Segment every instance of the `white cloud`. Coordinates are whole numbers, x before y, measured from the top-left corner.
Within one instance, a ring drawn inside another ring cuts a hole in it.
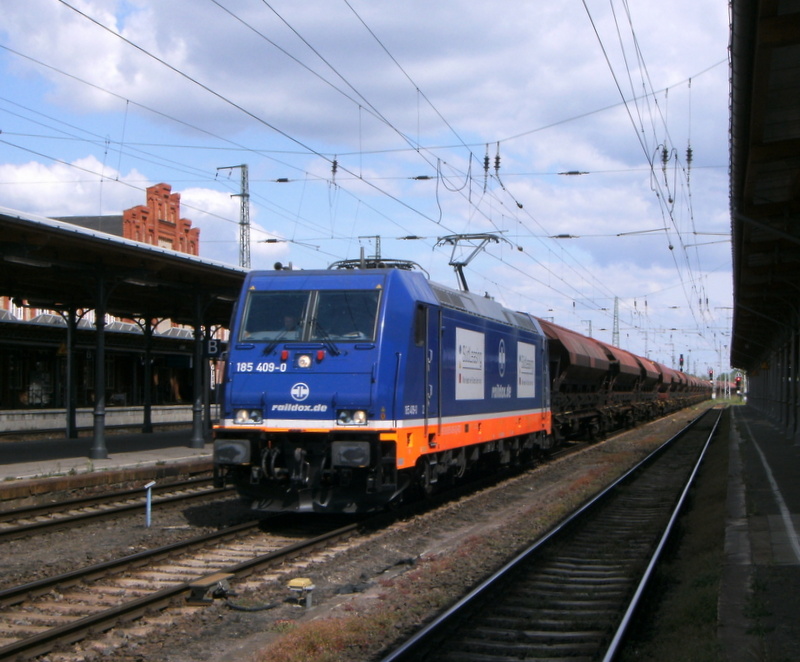
[[[92,155],[69,163],[44,164],[35,160],[20,164],[0,164],[0,184],[5,206],[47,216],[120,214],[122,209],[141,203],[144,188],[125,184],[126,181],[140,182],[144,177],[134,170],[121,177],[117,171],[104,165]]]

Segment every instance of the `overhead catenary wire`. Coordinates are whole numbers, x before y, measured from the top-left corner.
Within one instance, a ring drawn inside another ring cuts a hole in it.
[[[677,224],[672,206],[669,202],[675,195],[664,191],[655,172],[655,161],[644,140],[644,124],[641,118],[637,126],[630,104],[626,101],[625,107],[642,150],[652,169],[651,180],[654,192],[661,206],[662,213],[676,231],[682,253],[688,256],[685,263],[689,274],[688,280],[684,276],[670,242],[671,255],[676,268],[676,272],[683,285],[689,309],[699,325],[700,321],[696,316],[695,308],[692,304],[696,285],[698,281],[693,274],[693,269],[685,248],[680,229]],[[626,0],[622,0],[628,20],[643,82],[643,86],[647,92],[644,96],[645,100],[654,98],[648,72],[641,53],[628,6]],[[581,0],[596,36],[620,97],[626,99],[605,45],[586,1]],[[625,56],[625,48],[621,47],[627,73],[630,81],[630,67]],[[611,4],[618,36],[622,45],[621,34],[611,0]],[[655,124],[651,113],[652,127],[655,131]],[[656,100],[655,104],[660,114],[660,109]],[[662,115],[662,124],[666,125]],[[701,309],[696,312],[703,313]],[[635,104],[637,111],[639,107]]]
[[[101,27],[105,30],[110,32],[112,34],[119,37],[136,48],[144,53],[149,55],[166,66],[170,69],[178,73],[182,73],[179,70],[166,63],[161,59],[151,55],[144,49],[134,44],[129,40],[124,38],[100,23],[96,21],[82,12],[72,7],[67,3],[62,0],[57,0],[69,8],[78,13],[82,16],[90,20],[94,23]],[[80,82],[87,84],[98,89],[103,89],[96,86],[91,83],[82,80],[78,78],[60,70],[57,70],[58,72],[70,77],[74,78]],[[422,214],[419,212],[412,207],[406,204],[402,201],[395,198],[393,198],[410,209],[416,212]],[[65,161],[57,159],[54,159],[58,162],[62,162],[65,165],[72,165]],[[7,49],[23,57],[28,57],[11,49]],[[38,153],[36,154],[45,158],[52,158],[42,153]],[[238,222],[231,219],[223,219],[230,222],[235,223]],[[119,95],[117,95],[112,92],[109,93],[120,98],[124,98]],[[294,141],[298,144],[302,146],[304,144],[300,141]],[[38,61],[36,62],[51,68],[50,65],[47,65]],[[210,132],[202,130],[198,128],[198,130],[202,131],[211,135]],[[225,99],[220,95],[214,93],[217,97]],[[212,91],[206,87],[199,83],[206,90]],[[157,113],[159,112],[152,109],[148,108],[147,109]],[[243,144],[240,149],[247,149]],[[389,194],[387,192],[388,197],[394,197]],[[380,187],[374,187],[377,189],[380,191]],[[192,77],[188,77],[189,79],[193,81]],[[93,171],[86,170],[86,172],[91,172]],[[358,179],[363,181],[362,178],[356,178]],[[33,150],[27,150],[30,151],[35,153]],[[164,114],[163,114],[166,117],[170,117]],[[190,127],[191,125],[186,124]],[[197,128],[196,126],[192,128]],[[143,107],[147,108],[144,105]],[[369,184],[373,186],[375,185]],[[235,105],[237,104],[232,104]],[[102,175],[97,175],[100,176]]]
[[[299,139],[251,111],[185,72],[110,28],[98,20],[79,9],[71,5],[65,0],[56,0],[65,6],[109,33],[125,42],[138,51],[156,61],[176,74],[202,89],[224,103],[229,105],[260,124],[266,127],[312,154],[330,162],[330,158]],[[424,213],[387,191],[381,190],[378,186],[366,179],[359,177],[360,180],[413,213],[425,217]],[[358,176],[340,164],[340,168],[349,172],[355,176]]]
[[[492,182],[497,181],[499,187],[497,191],[493,190],[486,191],[491,195],[485,198],[488,219],[497,223],[495,227],[501,228],[506,227],[517,227],[520,231],[520,236],[524,237],[525,230],[523,226],[528,222],[528,210],[519,214],[514,208],[516,204],[514,196],[510,196],[511,205],[500,201],[502,197],[508,194],[508,191],[503,192],[509,182],[501,181],[511,175],[505,172],[505,178],[498,169],[495,173],[496,177]],[[456,182],[457,170],[452,163],[445,164],[444,160],[437,156],[435,169],[438,177],[436,184],[437,188],[441,185],[443,191],[452,188],[451,183]],[[364,181],[364,176],[359,177],[360,173],[356,173],[352,175],[340,172],[336,184],[341,184],[348,180]],[[298,179],[304,188],[319,175],[304,171]],[[435,223],[442,220],[441,201],[437,194],[436,200],[440,210],[438,216],[429,214],[426,220]],[[468,166],[462,169],[465,174],[461,182],[469,182],[472,178],[469,171],[470,167]],[[414,86],[415,92],[420,99],[428,99],[415,83]],[[446,168],[448,172],[452,172],[455,177],[451,178],[443,176]],[[323,158],[325,157],[320,149],[316,154]],[[349,192],[347,193],[356,199],[359,197]],[[557,252],[562,252],[564,247],[558,247]],[[496,210],[497,216],[495,219],[492,210]],[[125,149],[130,148],[130,143],[126,143]],[[370,177],[372,181],[376,181],[376,177]],[[296,212],[294,211],[289,212],[290,216]],[[501,195],[495,197],[495,192]],[[357,153],[364,153],[363,149]],[[342,236],[348,235],[345,231]],[[577,260],[575,264],[581,264]],[[419,141],[415,141],[419,146]],[[499,151],[499,143],[497,146]]]

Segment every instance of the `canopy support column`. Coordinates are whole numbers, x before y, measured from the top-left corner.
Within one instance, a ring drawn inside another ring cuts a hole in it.
[[[96,343],[95,354],[94,414],[93,444],[90,453],[90,459],[106,459],[108,454],[105,442],[105,383],[106,379],[105,370],[105,324],[107,289],[103,276],[99,275],[97,279],[95,314]]]
[[[195,297],[194,342],[193,365],[193,394],[192,417],[192,434],[190,444],[190,448],[201,449],[205,446],[205,440],[203,420],[203,394],[204,390],[203,351],[203,345],[204,337],[202,323],[203,306],[202,301],[202,295],[198,292]]]

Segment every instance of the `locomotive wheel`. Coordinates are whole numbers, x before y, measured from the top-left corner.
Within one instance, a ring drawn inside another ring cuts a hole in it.
[[[457,453],[457,454],[454,460],[454,478],[458,479],[462,478],[465,474],[467,469],[467,460],[465,451],[461,448],[461,452]]]
[[[422,495],[426,497],[430,496],[434,490],[434,484],[432,476],[432,469],[428,458],[423,457],[418,461],[417,472],[417,478],[418,486]]]
[[[319,473],[321,479],[320,482],[319,497],[317,499],[321,506],[327,506],[330,502],[333,492],[330,480],[330,458],[326,453],[321,463]]]

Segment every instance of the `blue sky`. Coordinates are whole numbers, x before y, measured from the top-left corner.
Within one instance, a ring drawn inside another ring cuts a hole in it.
[[[164,181],[182,195],[183,215],[201,229],[201,256],[233,264],[238,263],[239,171],[218,168],[247,163],[250,181],[251,267],[269,269],[277,260],[301,268],[323,268],[336,260],[374,254],[378,234],[383,257],[414,259],[438,281],[455,286],[448,247],[437,247],[437,239],[456,233],[500,232],[503,239],[475,258],[466,271],[471,290],[488,293],[504,303],[611,342],[614,302],[618,302],[620,346],[671,365],[682,352],[695,373],[727,363],[731,298],[728,186],[728,6],[721,0],[531,2],[290,0],[32,0],[6,4],[0,34],[0,205],[42,215],[113,214],[143,202],[145,187]]]

